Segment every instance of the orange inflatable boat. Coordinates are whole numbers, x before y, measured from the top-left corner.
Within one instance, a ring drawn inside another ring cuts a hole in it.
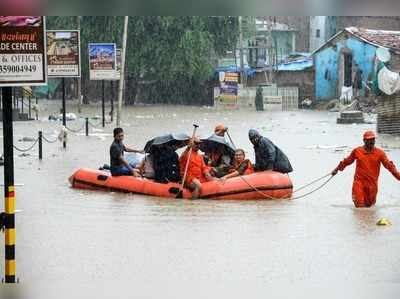
[[[200,198],[207,199],[253,200],[260,199],[272,199],[291,198],[293,189],[292,183],[288,175],[271,171],[263,171],[240,177],[230,178],[223,183],[219,181],[214,181],[203,183]],[[83,168],[75,172],[69,179],[73,188],[107,190],[125,192],[155,196],[174,198],[180,190],[180,185],[176,183],[161,184],[148,179],[134,177],[132,176],[111,176],[110,173],[102,171]],[[188,189],[184,189],[182,198],[191,198],[191,193]]]

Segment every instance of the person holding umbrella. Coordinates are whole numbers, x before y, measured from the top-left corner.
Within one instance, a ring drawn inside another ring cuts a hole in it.
[[[163,146],[155,149],[153,153],[152,152],[155,178],[155,181],[161,183],[175,182],[179,182],[181,179],[180,173],[179,158],[178,154],[176,152],[177,146],[170,144],[166,144]]]
[[[176,151],[179,148],[185,146],[190,138],[187,134],[167,134],[165,135],[158,136],[148,141],[145,146],[145,152],[149,153],[148,157],[150,158],[153,169],[153,177],[155,181],[160,183],[177,182],[181,181],[179,162],[179,157]],[[146,166],[145,162],[142,166]]]
[[[210,168],[210,172],[212,176],[219,178],[226,174],[228,169],[231,167],[231,163],[233,159],[233,152],[235,148],[231,140],[231,144],[226,140],[225,133],[230,137],[228,131],[228,127],[227,127],[221,123],[215,127],[213,136],[212,134],[208,139],[203,139],[203,145],[201,149],[205,154],[205,159],[206,163]],[[229,152],[225,149],[227,144],[233,149]]]
[[[339,170],[342,171],[356,160],[356,169],[353,182],[352,193],[353,200],[355,207],[359,208],[364,207],[370,207],[376,203],[376,198],[378,190],[378,181],[381,164],[392,173],[394,177],[400,180],[400,174],[397,170],[393,162],[389,160],[385,153],[382,149],[375,147],[375,133],[372,131],[366,131],[363,135],[363,139],[364,145],[354,149],[348,157],[341,161],[337,167],[331,172],[332,176],[336,175]]]

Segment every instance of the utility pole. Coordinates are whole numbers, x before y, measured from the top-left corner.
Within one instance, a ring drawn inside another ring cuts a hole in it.
[[[123,43],[121,53],[121,68],[119,84],[118,95],[118,99],[117,118],[116,123],[118,127],[119,126],[121,122],[121,116],[122,102],[124,86],[125,65],[126,50],[127,38],[128,25],[129,17],[125,15],[124,24],[123,39]]]
[[[62,119],[63,127],[66,128],[66,102],[65,85],[65,79],[63,76],[62,81]],[[66,146],[66,142],[64,138],[63,143],[63,147],[65,150]]]
[[[239,29],[239,38],[240,56],[240,72],[241,82],[243,86],[244,88],[246,84],[245,72],[244,67],[244,58],[243,43],[243,39],[242,20],[242,16],[240,16],[238,17]]]
[[[273,80],[274,64],[276,59],[275,52],[275,47],[272,32],[273,21],[272,17],[269,17],[267,23],[268,34],[267,37],[267,47],[269,63],[268,64],[268,78],[269,84],[272,84]]]
[[[78,92],[78,113],[81,113],[82,98],[81,87],[81,75],[78,79],[77,77],[77,82],[78,88],[77,86]],[[80,36],[80,28],[81,16],[77,16],[77,26]],[[79,53],[79,57],[81,57],[81,53]],[[80,49],[80,47],[77,48]]]

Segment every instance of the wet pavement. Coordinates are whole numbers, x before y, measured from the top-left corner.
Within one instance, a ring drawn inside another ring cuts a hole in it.
[[[337,175],[322,189],[306,197],[296,200],[266,201],[228,201],[163,199],[139,195],[70,189],[67,178],[80,167],[96,168],[109,160],[108,152],[112,139],[113,125],[109,124],[104,128],[92,128],[89,137],[84,136],[84,130],[77,133],[69,133],[67,151],[63,150],[59,142],[43,144],[44,160],[38,161],[37,147],[23,158],[15,151],[15,182],[24,185],[16,187],[17,209],[16,221],[17,233],[16,255],[18,276],[30,298],[75,298],[80,297],[107,298],[204,298],[229,297],[265,298],[268,290],[276,288],[276,298],[297,298],[304,291],[308,298],[319,298],[318,289],[327,299],[330,295],[319,286],[328,285],[354,299],[362,293],[351,290],[357,283],[378,287],[383,285],[377,298],[389,298],[399,292],[400,274],[400,195],[399,182],[382,167],[377,205],[369,209],[354,209],[351,199],[351,187],[354,165]],[[279,146],[289,157],[295,171],[290,175],[296,188],[330,172],[351,149],[360,144],[363,130],[375,129],[375,124],[347,125],[336,125],[337,114],[323,111],[257,112],[248,110],[222,111],[207,107],[152,106],[124,108],[122,126],[125,130],[125,144],[142,149],[148,139],[164,133],[191,133],[194,122],[200,125],[199,133],[206,138],[218,122],[226,123],[236,146],[241,147],[254,160],[252,147],[247,138],[248,129],[257,128]],[[41,120],[14,123],[15,141],[24,137],[35,137],[40,129],[49,140],[56,138],[60,122],[49,122],[46,116],[58,110],[60,105],[51,103],[41,113]],[[400,138],[380,135],[376,145],[384,147],[392,160],[400,168]],[[100,115],[100,107],[85,107],[81,117]],[[394,225],[382,227],[374,225],[382,217],[388,218]],[[84,120],[67,122],[71,129],[81,129]],[[31,142],[16,142],[17,147],[26,148]],[[4,257],[1,253],[0,269],[4,269]],[[69,103],[67,112],[77,112]],[[376,294],[369,292],[363,298]],[[309,285],[313,291],[307,292]]]

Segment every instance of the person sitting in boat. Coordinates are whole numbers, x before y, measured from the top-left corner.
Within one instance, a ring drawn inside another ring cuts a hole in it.
[[[144,151],[134,149],[128,147],[123,144],[124,133],[122,128],[117,127],[113,129],[114,140],[110,147],[110,169],[112,176],[131,175],[140,176],[139,172],[135,168],[136,165],[130,164],[127,161],[124,157],[124,152],[144,153]]]
[[[155,173],[153,165],[153,156],[150,152],[150,154],[146,155],[142,161],[135,167],[134,171],[137,171],[142,177],[150,179],[154,179],[155,177]]]
[[[190,141],[188,146],[181,156],[179,160],[180,169],[180,173],[184,181],[184,185],[192,191],[192,199],[197,199],[201,191],[201,187],[203,182],[210,181],[214,179],[209,173],[209,169],[205,163],[202,155],[198,153],[200,146],[201,140],[197,137],[193,137]],[[186,174],[185,176],[186,165],[188,165]],[[188,162],[189,156],[190,153],[190,159]]]
[[[249,174],[254,173],[254,170],[251,162],[249,159],[245,159],[245,153],[243,149],[236,149],[235,151],[233,165],[227,170],[228,174],[225,175],[221,177],[221,181],[225,181],[230,178]]]
[[[226,174],[227,170],[232,166],[231,163],[231,157],[227,152],[226,154],[225,149],[223,145],[217,145],[215,149],[214,148],[212,152],[207,152],[205,156],[205,161],[207,161],[207,163],[206,163],[209,168],[210,174],[215,177],[219,178]]]
[[[205,153],[204,157],[206,163],[210,168],[210,174],[215,177],[219,178],[222,177],[231,166],[231,156],[225,152],[225,147],[222,145],[217,145],[210,151]],[[216,136],[224,137],[226,132],[229,129],[222,124],[218,124],[213,131]]]
[[[254,170],[257,171],[271,170],[283,173],[288,173],[293,171],[292,167],[288,158],[272,141],[267,138],[260,135],[257,130],[251,129],[248,134],[249,139],[254,146],[255,156],[255,161]]]
[[[155,181],[160,183],[177,182],[181,181],[179,161],[179,157],[176,151],[176,147],[172,145],[166,145],[155,149],[155,151],[152,155],[153,157],[154,175]]]

